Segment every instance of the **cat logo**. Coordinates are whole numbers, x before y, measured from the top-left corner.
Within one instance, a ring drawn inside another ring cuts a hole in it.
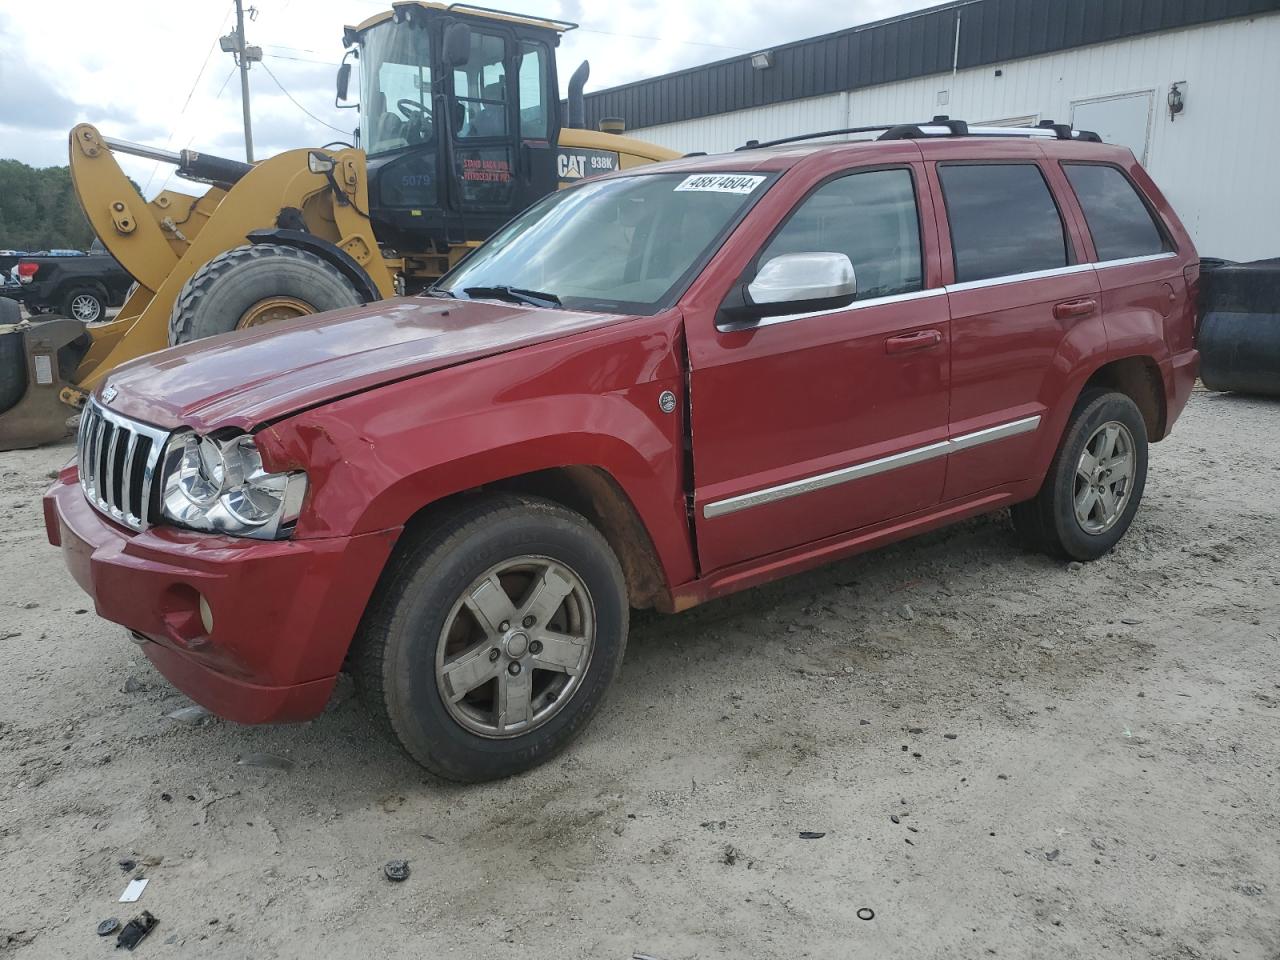
[[[564,149],[557,154],[557,173],[561,184],[569,183],[593,176],[618,170],[618,154],[611,151],[588,149]]]

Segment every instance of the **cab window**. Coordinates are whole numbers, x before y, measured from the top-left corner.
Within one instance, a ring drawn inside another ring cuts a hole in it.
[[[522,139],[542,140],[549,139],[548,55],[546,45],[532,41],[522,41],[521,46],[521,60],[519,72],[519,90],[520,134]]]
[[[505,42],[502,36],[490,34],[472,29],[470,53],[467,63],[454,69],[454,90],[461,116],[457,137],[461,139],[506,137],[508,132],[508,95],[505,56]]]

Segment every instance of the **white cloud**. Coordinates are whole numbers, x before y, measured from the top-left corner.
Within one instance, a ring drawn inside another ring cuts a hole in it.
[[[61,0],[56,17],[0,15],[0,91],[0,155],[40,166],[66,163],[66,134],[74,122],[92,121],[107,135],[177,150],[186,147],[237,158],[243,157],[240,91],[231,56],[217,49],[217,37],[232,28],[232,0]],[[594,0],[490,0],[486,5],[578,21],[582,28],[565,35],[558,53],[562,86],[581,59],[592,61],[590,91],[863,23],[928,5],[924,0],[866,0],[838,5],[827,0],[745,0],[732,4],[710,0],[634,0],[628,4]],[[341,136],[295,107],[268,75],[268,68],[301,105],[325,123],[346,131],[356,124],[355,112],[333,108],[333,77],[342,55],[341,27],[388,8],[381,0],[250,0],[259,11],[246,30],[249,42],[263,47],[268,59],[250,70],[255,151],[258,159],[292,147],[325,143]],[[154,194],[172,169],[127,156],[120,161],[127,172]]]

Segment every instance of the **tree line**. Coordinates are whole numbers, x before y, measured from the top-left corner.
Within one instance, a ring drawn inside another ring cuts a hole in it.
[[[0,248],[32,251],[59,248],[85,250],[93,240],[94,234],[78,203],[67,166],[35,168],[16,160],[0,159]]]

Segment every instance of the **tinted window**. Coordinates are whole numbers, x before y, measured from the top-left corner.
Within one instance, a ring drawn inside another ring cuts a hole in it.
[[[920,290],[922,274],[919,221],[911,174],[906,170],[894,169],[854,174],[825,184],[805,199],[760,256],[760,265],[777,255],[808,252],[845,252],[855,268],[858,300]]]
[[[1114,167],[1089,164],[1063,164],[1064,169],[1081,205],[1100,261],[1157,254],[1171,249],[1146,206],[1124,174]]]
[[[1033,164],[950,165],[938,165],[951,233],[957,282],[964,282],[1056,268],[1067,265],[1067,251],[1062,220],[1039,167]]]

